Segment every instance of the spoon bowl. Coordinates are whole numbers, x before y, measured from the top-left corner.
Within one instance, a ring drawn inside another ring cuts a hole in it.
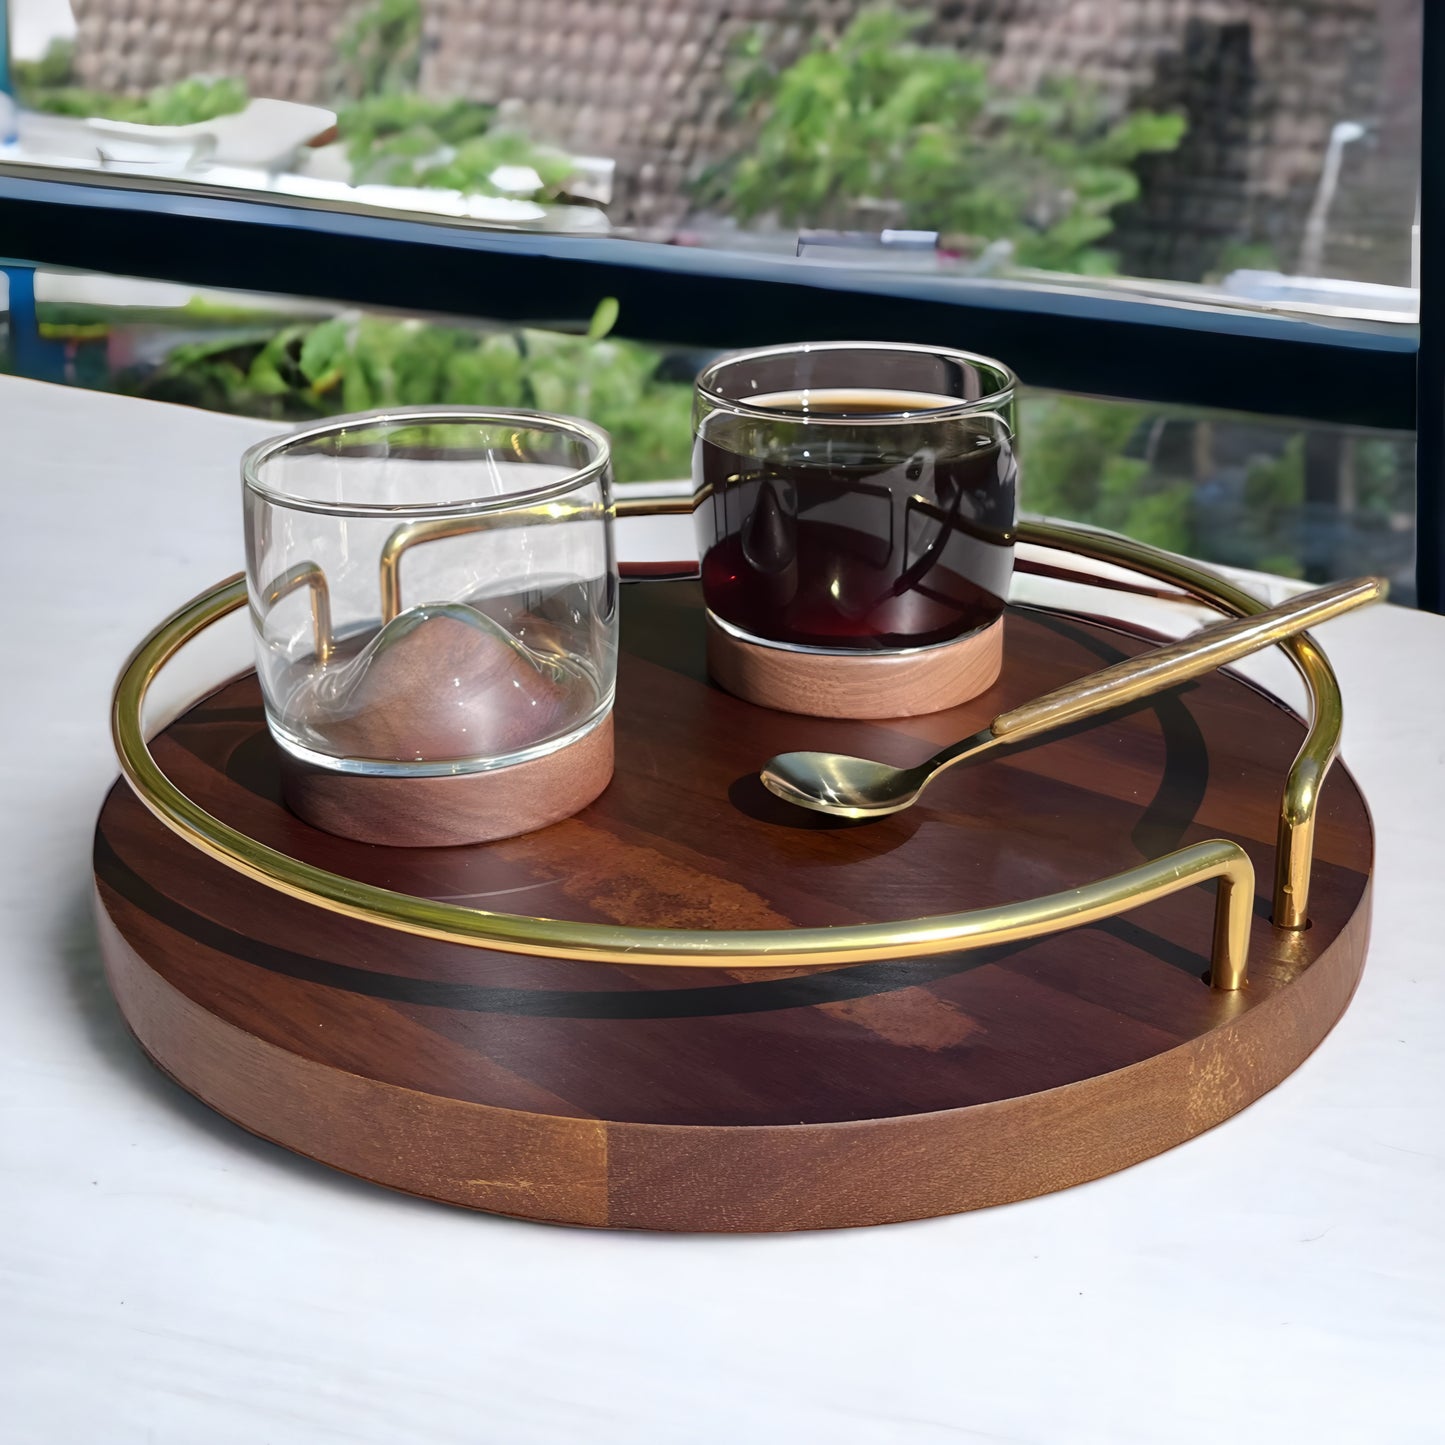
[[[818,751],[800,751],[775,756],[761,771],[761,781],[770,792],[789,803],[812,810],[852,819],[881,817],[911,807],[934,773],[929,763],[911,768],[898,768],[867,759]],[[992,734],[982,733],[968,743],[982,746],[992,739]]]

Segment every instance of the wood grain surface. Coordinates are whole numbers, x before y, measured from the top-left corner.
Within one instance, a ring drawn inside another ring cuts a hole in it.
[[[1294,1070],[1344,1010],[1364,963],[1372,850],[1369,816],[1350,775],[1337,765],[1322,795],[1311,928],[1295,935],[1272,928],[1266,896],[1257,898],[1248,990],[1218,995],[1205,986],[1213,891],[1193,888],[1111,921],[1045,939],[924,960],[754,973],[600,965],[505,955],[414,939],[337,917],[245,881],[173,837],[119,784],[101,812],[94,852],[101,935],[111,984],[139,1043],[177,1081],[245,1128],[341,1169],[412,1193],[495,1212],[584,1225],[693,1230],[775,1230],[871,1224],[1002,1203],[1098,1177],[1158,1153],[1228,1118]],[[1279,789],[1303,732],[1297,717],[1241,681],[1222,673],[1057,736],[951,771],[914,810],[870,823],[849,823],[791,809],[762,790],[755,770],[776,751],[823,747],[908,764],[1017,704],[1147,645],[1120,630],[1036,610],[1010,611],[1001,679],[974,703],[924,717],[872,723],[806,718],[749,706],[707,681],[702,606],[694,583],[625,587],[614,781],[587,810],[538,833],[480,846],[410,851],[351,842],[313,829],[286,810],[253,676],[226,686],[174,723],[153,745],[163,768],[208,810],[293,855],[371,883],[511,912],[648,925],[738,929],[901,919],[1055,892],[1214,835],[1238,840],[1269,881]]]

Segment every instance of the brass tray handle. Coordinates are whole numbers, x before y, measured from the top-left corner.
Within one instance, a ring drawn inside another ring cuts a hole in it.
[[[255,607],[262,623],[278,603],[304,586],[309,589],[315,658],[323,666],[331,660],[335,645],[331,616],[329,586],[323,569],[313,561],[303,561],[293,566],[274,579],[256,600]]]
[[[1308,731],[1287,776],[1280,804],[1272,918],[1276,927],[1298,931],[1306,927],[1318,797],[1339,749],[1343,723],[1343,707],[1337,679],[1327,658],[1307,632],[1279,644],[1301,676],[1311,699]],[[1167,552],[1121,536],[1030,519],[1019,526],[1018,540],[1068,551],[1096,560],[1114,563],[1176,587],[1199,600],[1248,618],[1266,610],[1266,604],[1218,575]]]
[[[1340,582],[1311,592],[1307,611],[1300,613],[1305,599],[1297,598],[1263,612],[1212,626],[1207,633],[1195,632],[1177,641],[1126,659],[999,715],[990,726],[994,737],[1015,743],[1151,695],[1242,659],[1265,646],[1281,642],[1303,626],[1318,625],[1356,607],[1382,599],[1389,591],[1388,581],[1378,576]]]
[[[1302,931],[1307,925],[1316,811],[1321,789],[1338,752],[1343,724],[1343,708],[1337,680],[1324,653],[1308,634],[1299,634],[1278,643],[1303,679],[1310,698],[1310,715],[1306,737],[1289,771],[1282,794],[1277,832],[1277,858],[1272,900],[1272,920],[1277,928]],[[1067,551],[1091,559],[1114,563],[1172,586],[1223,611],[1248,619],[1266,610],[1267,604],[1221,577],[1178,556],[1116,534],[1036,519],[1023,519],[1014,534],[1017,541]],[[630,498],[616,505],[617,517],[684,515],[694,510],[698,497]]]
[[[403,610],[399,564],[405,552],[419,544],[485,531],[546,525],[559,522],[607,518],[611,509],[598,504],[559,500],[539,504],[530,508],[499,513],[423,519],[401,525],[390,534],[381,551],[379,569],[379,587],[381,598],[381,620],[384,625],[394,620]]]

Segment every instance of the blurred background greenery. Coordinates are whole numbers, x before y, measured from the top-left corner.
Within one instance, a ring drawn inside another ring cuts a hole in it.
[[[1187,129],[1184,117],[1138,108],[1112,118],[1095,90],[1071,75],[1047,76],[1031,91],[998,90],[984,61],[948,48],[918,46],[911,37],[930,18],[926,11],[864,10],[836,39],[822,40],[784,69],[773,64],[761,30],[754,30],[733,59],[738,149],[704,173],[696,188],[700,200],[745,223],[868,230],[885,226],[938,232],[946,250],[971,257],[1001,246],[1016,265],[1095,274],[1114,270],[1114,257],[1096,244],[1113,229],[1113,210],[1140,194],[1132,164],[1140,155],[1175,150]]]
[[[1114,268],[1107,244],[1117,207],[1137,197],[1136,161],[1180,146],[1184,119],[1144,108],[1111,114],[1088,86],[1067,75],[1045,75],[1027,92],[999,89],[984,63],[956,49],[924,46],[915,39],[923,13],[880,6],[781,65],[771,57],[764,30],[748,31],[729,61],[736,148],[692,179],[696,202],[744,229],[780,235],[801,225],[876,232],[885,226],[936,231],[948,256],[1088,273]],[[464,404],[531,407],[587,416],[612,434],[617,475],[623,483],[684,477],[689,471],[690,379],[708,350],[661,350],[620,336],[627,323],[609,300],[576,332],[447,322],[211,293],[168,307],[39,302],[39,333],[57,380],[288,423],[380,406]],[[1414,473],[1409,438],[1067,396],[1024,394],[1020,427],[1026,509],[1095,525],[1207,559],[1316,579],[1368,570],[1388,571],[1409,586]],[[498,167],[531,168],[544,200],[563,194],[573,159],[534,141],[489,103],[420,95],[421,0],[374,0],[355,11],[336,38],[328,85],[352,182],[496,193]],[[14,64],[23,103],[54,112],[178,126],[243,109],[247,86],[231,76],[196,76],[136,97],[77,89],[68,44],[60,42],[42,60]]]

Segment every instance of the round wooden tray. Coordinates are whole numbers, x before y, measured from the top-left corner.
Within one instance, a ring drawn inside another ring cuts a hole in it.
[[[487,1211],[582,1225],[688,1230],[776,1230],[884,1223],[1016,1200],[1107,1174],[1178,1144],[1238,1111],[1293,1071],[1344,1010],[1364,964],[1372,858],[1370,820],[1354,780],[1336,766],[1319,804],[1310,928],[1284,932],[1268,921],[1280,788],[1305,731],[1297,716],[1239,679],[1222,673],[1058,736],[953,770],[910,812],[859,825],[791,809],[762,790],[755,772],[771,754],[810,746],[905,762],[977,729],[997,712],[1148,645],[1127,631],[1042,610],[1009,611],[1003,676],[986,695],[949,712],[889,722],[822,721],[752,708],[707,681],[701,603],[694,583],[625,587],[614,783],[582,814],[533,835],[480,846],[408,851],[356,844],[309,828],[281,805],[278,765],[250,674],[200,702],[152,742],[160,766],[202,807],[259,841],[361,882],[503,912],[673,928],[774,929],[892,920],[1004,903],[1068,889],[1206,838],[1229,837],[1247,849],[1259,879],[1246,990],[1228,994],[1208,988],[1213,889],[1191,888],[1087,928],[948,956],[839,967],[651,968],[522,956],[415,938],[330,913],[233,873],[167,829],[118,783],[100,814],[95,855],[101,938],[112,988],[142,1047],[175,1080],[243,1127],[335,1167],[397,1189]]]

